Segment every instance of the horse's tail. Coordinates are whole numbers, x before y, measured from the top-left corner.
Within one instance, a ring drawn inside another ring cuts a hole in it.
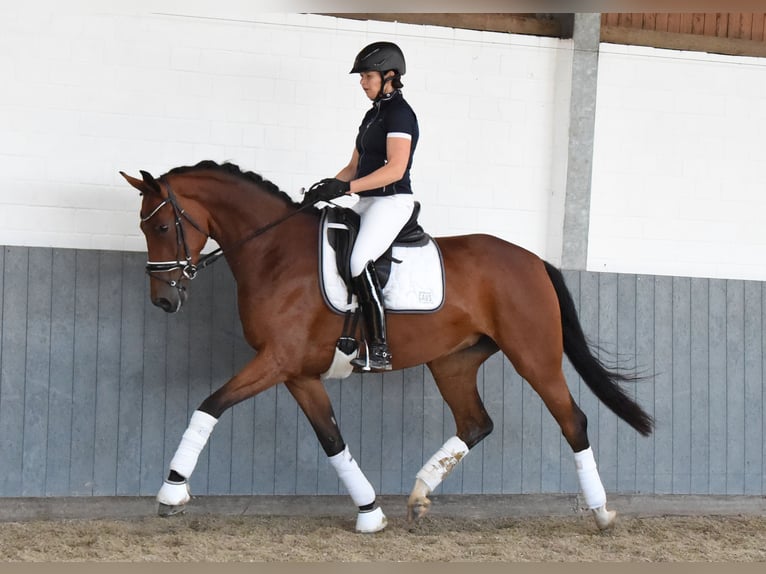
[[[638,377],[610,370],[594,356],[583,332],[570,291],[567,287],[562,273],[548,262],[544,262],[546,269],[558,297],[562,320],[563,341],[564,351],[577,372],[596,396],[601,401],[619,417],[629,424],[642,435],[647,436],[652,432],[654,421],[617,383],[627,381],[635,381]]]

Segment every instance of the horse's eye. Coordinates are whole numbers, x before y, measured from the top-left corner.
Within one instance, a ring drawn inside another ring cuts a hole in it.
[[[168,231],[169,227],[168,225],[162,224],[163,225],[159,225],[155,228],[158,233],[165,233]]]

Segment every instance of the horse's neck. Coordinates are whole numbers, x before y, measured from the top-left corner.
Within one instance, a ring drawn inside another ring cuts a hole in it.
[[[279,198],[250,184],[238,182],[222,192],[220,187],[213,193],[206,193],[201,201],[207,209],[210,225],[210,237],[216,241],[224,250],[238,245],[252,234],[289,214],[292,208]]]
[[[210,237],[218,243],[237,283],[241,286],[247,285],[251,292],[273,289],[273,283],[291,269],[296,269],[317,253],[305,247],[317,237],[318,220],[296,212],[293,204],[288,203],[281,197],[247,182],[237,182],[227,187],[220,183],[212,184],[206,189],[199,188],[194,197],[207,212]],[[298,217],[289,217],[294,213]]]

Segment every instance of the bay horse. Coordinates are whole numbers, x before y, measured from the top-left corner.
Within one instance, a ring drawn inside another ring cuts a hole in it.
[[[326,455],[359,510],[356,525],[357,532],[376,532],[386,527],[386,518],[376,501],[376,493],[345,445],[321,377],[332,362],[345,317],[329,309],[321,294],[318,275],[319,209],[298,204],[274,184],[231,163],[204,161],[192,166],[174,168],[158,178],[143,170],[141,179],[119,172],[142,195],[139,224],[147,243],[151,302],[170,314],[178,311],[186,300],[191,279],[210,262],[211,254],[200,255],[209,238],[215,240],[236,281],[238,310],[246,341],[257,352],[244,368],[203,401],[191,417],[157,497],[160,515],[181,512],[191,496],[188,481],[218,419],[228,408],[283,382],[309,421]],[[456,432],[418,471],[406,508],[410,523],[425,515],[431,502],[428,497],[469,451],[494,430],[477,389],[477,370],[488,357],[502,350],[521,377],[533,387],[551,413],[572,450],[581,491],[599,529],[611,528],[617,513],[606,508],[606,496],[587,436],[587,419],[570,394],[562,368],[564,352],[596,397],[643,436],[651,434],[654,420],[619,386],[634,377],[606,367],[592,352],[582,330],[573,301],[560,270],[524,248],[486,234],[434,238],[442,254],[445,277],[445,299],[441,309],[427,314],[388,314],[388,333],[394,371],[426,363],[455,420]]]

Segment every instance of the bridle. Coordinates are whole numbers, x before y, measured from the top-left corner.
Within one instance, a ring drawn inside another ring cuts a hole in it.
[[[181,283],[181,278],[192,280],[197,276],[198,272],[215,262],[224,254],[224,250],[220,247],[201,257],[195,265],[192,261],[192,256],[189,249],[184,228],[184,220],[207,238],[211,238],[209,234],[181,208],[169,183],[164,181],[167,191],[167,197],[150,213],[141,219],[142,224],[148,221],[167,205],[172,207],[174,214],[174,223],[176,231],[176,261],[154,261],[148,260],[145,266],[146,273],[151,277],[165,283],[181,292],[185,291],[185,287]],[[258,229],[229,247],[227,251],[231,251],[280,224],[297,214],[313,206],[318,200],[303,204],[296,210]],[[156,275],[171,272],[180,269],[180,275],[175,279],[165,279]]]
[[[181,283],[182,276],[192,281],[196,276],[199,266],[192,263],[192,257],[188,245],[183,221],[184,219],[193,227],[207,238],[210,235],[181,208],[169,184],[165,183],[167,190],[167,197],[150,213],[146,216],[141,218],[142,223],[148,222],[153,217],[166,205],[170,205],[173,209],[176,234],[176,261],[154,261],[148,260],[145,267],[146,272],[149,276],[181,291],[186,289]],[[166,279],[156,274],[172,272],[179,269],[181,273],[177,279]],[[183,261],[180,257],[183,252]]]

